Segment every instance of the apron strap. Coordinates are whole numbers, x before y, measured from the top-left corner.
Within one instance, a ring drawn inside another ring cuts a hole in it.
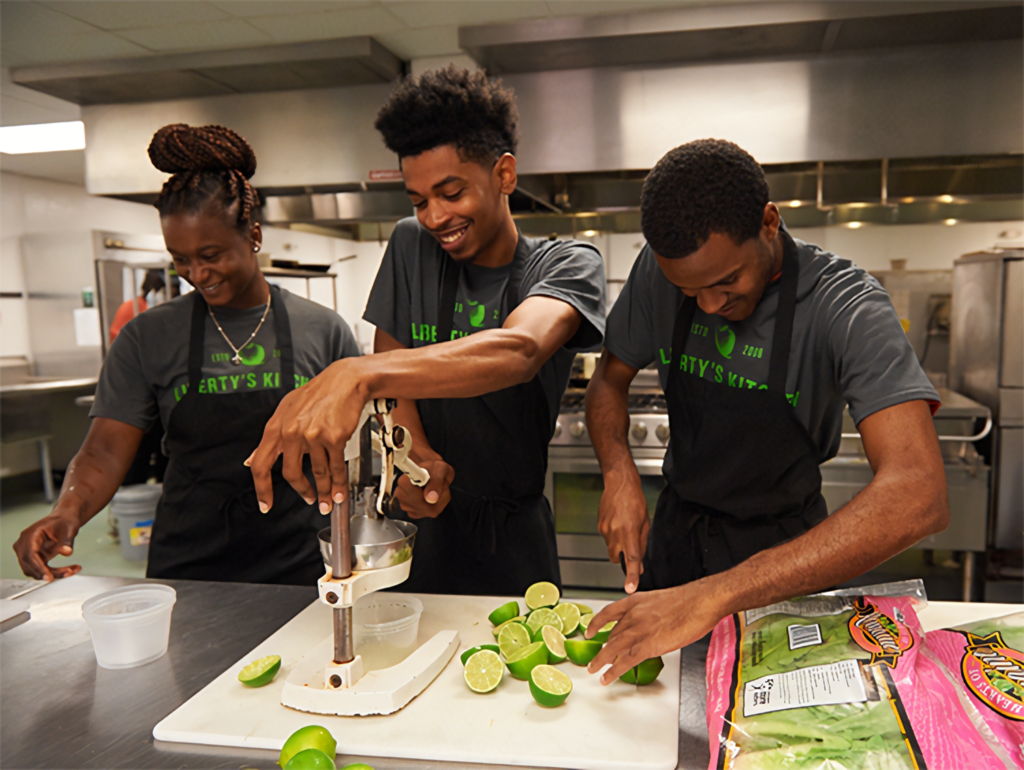
[[[268,283],[271,297],[271,305],[274,315],[277,347],[281,352],[281,388],[286,394],[295,388],[295,376],[294,353],[290,328],[290,322],[283,298],[278,287]]]
[[[795,243],[786,230],[780,227],[779,233],[783,240],[783,259],[782,276],[780,280],[778,306],[773,334],[769,372],[767,384],[769,390],[785,394],[793,327],[794,323],[799,269]]]
[[[678,377],[686,342],[687,334],[691,327],[697,304],[695,298],[682,295],[683,299],[676,312],[672,340],[672,346],[670,350],[670,368],[668,374],[668,384],[670,388]]]
[[[197,393],[201,376],[204,348],[205,323],[208,312],[206,303],[199,291],[193,291],[193,306],[190,330],[190,337],[188,361],[189,393]]]

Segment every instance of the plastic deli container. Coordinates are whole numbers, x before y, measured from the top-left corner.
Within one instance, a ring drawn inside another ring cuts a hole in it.
[[[418,626],[423,607],[421,601],[414,596],[392,595],[381,593],[374,593],[357,602],[353,610],[354,640],[355,652],[362,656],[365,670],[377,670],[396,665],[401,662],[415,650],[418,636]]]
[[[116,519],[122,558],[135,561],[145,561],[148,557],[148,546],[157,505],[162,493],[162,484],[140,484],[122,487],[114,496],[110,507],[111,515]]]
[[[82,612],[90,631],[98,664],[103,668],[116,669],[140,666],[158,659],[167,651],[172,611],[176,600],[175,589],[157,584],[137,584],[111,590],[90,598],[83,603]]]

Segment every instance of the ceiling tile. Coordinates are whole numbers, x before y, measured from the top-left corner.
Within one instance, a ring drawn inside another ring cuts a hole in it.
[[[374,36],[384,47],[400,58],[407,61],[416,58],[462,53],[458,40],[458,27],[454,25],[450,26],[403,30]]]
[[[541,18],[549,15],[547,3],[536,0],[518,0],[514,2],[507,2],[472,0],[432,0],[428,2],[417,2],[382,0],[382,5],[408,25],[415,28],[448,25],[464,26],[534,18]]]
[[[49,9],[36,2],[12,2],[8,0],[0,3],[0,30],[5,44],[14,37],[19,37],[24,34],[37,34],[41,32],[51,35],[59,36],[91,33],[96,31],[95,27]]]
[[[649,10],[665,9],[703,4],[698,0],[548,0],[547,4],[550,9],[552,16],[584,16],[626,13]]]
[[[334,11],[341,9],[353,9],[373,5],[369,0],[345,0],[341,2],[337,0],[224,0],[226,1],[212,3],[229,15],[245,18],[253,18],[267,16],[287,16]]]
[[[22,34],[11,40],[4,40],[0,55],[3,66],[28,66],[142,56],[150,52],[146,49],[111,33],[95,30],[86,35],[54,35],[32,29],[32,34]]]
[[[32,101],[14,97],[7,93],[5,86],[5,91],[0,97],[0,125],[6,126],[15,125],[28,125],[41,123],[62,122],[81,119],[79,106],[50,97],[51,101],[58,104],[64,104],[73,109],[57,108]]]
[[[211,3],[188,0],[177,0],[173,2],[162,2],[131,0],[117,1],[103,0],[90,0],[86,2],[78,1],[47,2],[45,7],[107,30],[129,29],[180,23],[195,23],[226,18],[228,14]]]
[[[296,42],[364,35],[377,36],[404,29],[403,23],[379,6],[369,6],[322,13],[316,13],[285,17],[252,18],[248,20],[250,24],[264,31],[277,42]]]
[[[272,42],[272,38],[244,20],[231,18],[212,22],[181,24],[126,30],[122,30],[118,34],[153,51],[165,52],[178,51],[203,51],[259,45]]]

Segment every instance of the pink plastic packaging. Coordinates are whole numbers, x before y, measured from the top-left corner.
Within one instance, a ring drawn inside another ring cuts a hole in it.
[[[979,734],[962,697],[940,663],[923,654],[924,637],[910,596],[811,596],[727,617],[714,629],[707,664],[707,717],[711,751],[710,770],[769,770],[774,768],[828,770],[1001,770],[1012,765]]]

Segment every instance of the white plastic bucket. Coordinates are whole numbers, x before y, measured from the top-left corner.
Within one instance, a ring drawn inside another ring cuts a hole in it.
[[[167,651],[172,612],[176,599],[175,589],[157,584],[138,584],[119,588],[96,595],[83,603],[82,612],[90,631],[98,664],[103,668],[116,669],[140,666],[160,658]]]
[[[418,626],[423,607],[422,602],[413,596],[383,593],[374,593],[356,603],[353,612],[354,638],[355,652],[362,656],[365,670],[377,670],[395,665],[401,662],[415,650],[418,634]]]
[[[135,561],[145,561],[148,557],[148,546],[157,505],[162,493],[162,484],[141,484],[122,487],[115,495],[110,506],[111,516],[116,520],[122,557]]]

